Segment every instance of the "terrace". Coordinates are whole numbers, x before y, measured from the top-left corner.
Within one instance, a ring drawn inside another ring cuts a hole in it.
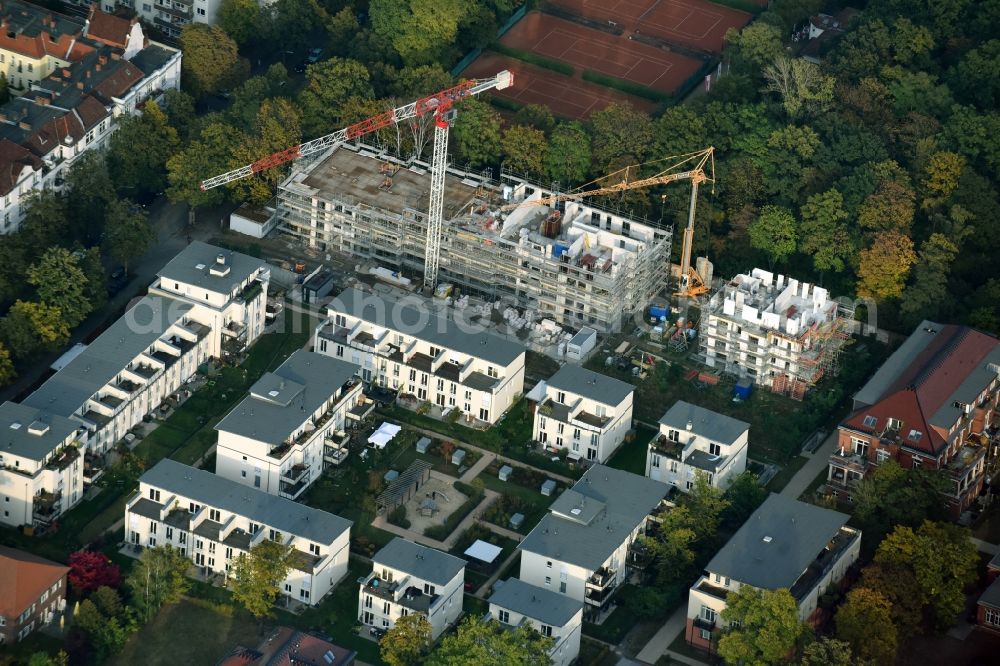
[[[80,457],[79,449],[75,446],[70,445],[63,448],[60,452],[47,462],[46,469],[61,471],[69,467],[69,466]]]
[[[711,584],[707,576],[703,576],[696,584],[694,588],[698,591],[723,601],[727,600],[728,590]]]
[[[826,547],[818,554],[816,558],[799,577],[792,586],[790,590],[792,596],[799,600],[805,599],[808,595],[822,580],[845,553],[851,548],[854,543],[860,539],[860,532],[849,528],[842,528]]]
[[[253,280],[239,293],[237,300],[247,303],[255,299],[258,295],[262,293],[263,287],[262,283],[257,280]]]
[[[654,451],[669,458],[679,461],[683,461],[683,452],[685,448],[684,444],[678,441],[669,440],[665,435],[659,434],[649,443]]]
[[[168,369],[179,360],[179,356],[163,351],[156,351],[149,355],[153,358],[164,365],[164,369]]]
[[[127,379],[123,379],[113,386],[127,394],[131,394],[137,391],[140,387],[140,385]]]
[[[295,548],[290,551],[289,560],[289,566],[294,569],[306,573],[312,573],[317,565],[321,562],[323,558],[315,555],[310,554]]]
[[[124,400],[109,394],[99,397],[95,401],[111,410],[115,410],[125,402]]]
[[[32,513],[35,523],[41,523],[46,524],[51,522],[61,513],[62,505],[62,493],[58,491],[54,493],[42,490],[33,497]]]

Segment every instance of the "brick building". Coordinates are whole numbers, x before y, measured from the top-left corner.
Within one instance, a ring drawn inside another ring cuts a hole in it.
[[[70,568],[16,549],[0,546],[0,644],[17,642],[27,637],[32,631],[54,620],[58,612],[65,608],[66,578]]]

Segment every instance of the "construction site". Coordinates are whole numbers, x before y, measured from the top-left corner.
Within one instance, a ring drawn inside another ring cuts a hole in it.
[[[559,194],[503,172],[496,181],[487,174],[470,173],[448,168],[444,178],[442,223],[445,230],[440,240],[436,294],[446,297],[453,289],[493,302],[504,300],[563,325],[589,325],[604,333],[619,330],[623,322],[641,309],[668,284],[672,230],[647,221],[637,221],[588,203],[561,199]],[[379,264],[394,271],[400,282],[424,275],[427,257],[429,191],[431,187],[430,165],[417,161],[402,162],[363,145],[341,144],[317,161],[296,170],[279,187],[277,209],[279,228],[320,250],[336,252]]]
[[[737,378],[751,377],[759,386],[768,387],[774,392],[801,400],[807,391],[826,375],[836,373],[839,356],[850,336],[847,324],[853,317],[853,308],[830,298],[826,289],[756,268],[749,274],[738,274],[711,296],[703,307],[699,335],[699,358],[708,367]]]

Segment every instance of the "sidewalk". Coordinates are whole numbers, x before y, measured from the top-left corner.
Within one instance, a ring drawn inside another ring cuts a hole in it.
[[[668,655],[672,660],[693,666],[704,666],[706,662],[702,662],[669,650],[669,646],[677,636],[685,630],[687,618],[687,603],[682,604],[636,656],[637,661],[654,664],[664,655]]]
[[[836,428],[813,453],[802,453],[803,456],[809,458],[805,465],[791,478],[780,494],[797,499],[820,473],[828,468],[830,455],[835,452],[838,438],[838,432]]]

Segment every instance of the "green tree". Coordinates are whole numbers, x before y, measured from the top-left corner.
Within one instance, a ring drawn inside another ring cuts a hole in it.
[[[667,108],[661,116],[654,121],[652,126],[653,144],[650,155],[657,159],[663,159],[703,149],[708,143],[707,133],[704,120],[699,113],[685,105],[678,105]],[[663,162],[664,167],[670,165]]]
[[[153,100],[146,103],[142,114],[133,116],[126,115],[118,121],[118,128],[110,139],[106,157],[108,174],[119,193],[134,200],[146,200],[163,191],[167,187],[166,166],[167,159],[177,151],[179,146],[178,131],[170,125],[168,117]]]
[[[729,504],[722,512],[722,519],[727,525],[736,526],[740,525],[767,499],[768,491],[760,483],[757,475],[749,471],[745,471],[737,476],[725,491],[724,498]]]
[[[155,234],[143,212],[132,212],[124,202],[114,201],[108,206],[104,246],[109,255],[117,262],[123,265],[127,274],[129,263],[132,259],[142,256],[147,250],[155,238]]]
[[[180,43],[184,56],[182,64],[182,75],[187,88],[197,98],[213,94],[233,83],[238,71],[239,58],[237,44],[220,26],[201,23],[192,23],[184,26],[180,36]]]
[[[352,98],[367,100],[374,98],[369,72],[365,65],[355,60],[336,57],[308,66],[306,73],[306,86],[299,95],[299,105],[302,115],[302,128],[305,135],[311,138],[331,132],[346,124],[342,106]]]
[[[653,138],[652,124],[647,114],[638,111],[627,104],[611,104],[603,110],[593,113],[590,118],[592,156],[595,170],[602,174],[626,166],[643,162]]]
[[[681,498],[681,503],[690,513],[697,540],[703,542],[716,536],[722,515],[729,505],[729,500],[725,498],[721,490],[712,486],[706,473],[697,471],[691,489]]]
[[[216,204],[222,202],[225,189],[219,188],[201,190],[201,183],[204,179],[224,173],[232,168],[232,156],[245,138],[242,133],[223,123],[213,122],[204,128],[197,140],[191,142],[187,148],[171,157],[167,162],[168,180],[170,184],[167,193],[170,200],[176,203],[185,202],[195,207]]]
[[[548,107],[536,104],[530,104],[524,106],[514,113],[512,124],[517,125],[522,125],[543,131],[547,138],[556,126],[556,120]]]
[[[69,340],[70,329],[59,308],[42,303],[29,302],[17,300],[0,323],[0,333],[5,344],[19,360],[29,357],[41,350],[49,350],[57,348]]]
[[[782,55],[764,68],[763,72],[767,91],[777,93],[780,97],[783,108],[789,117],[794,119],[804,115],[821,112],[832,103],[834,95],[834,78],[823,74],[818,66],[799,58],[792,58]]]
[[[799,662],[799,666],[857,666],[849,642],[825,637],[817,641],[810,643],[804,650]]]
[[[217,17],[218,24],[238,45],[244,45],[256,38],[261,28],[261,4],[255,0],[222,0],[219,6]]]
[[[727,596],[727,606],[720,615],[730,626],[719,640],[718,654],[729,663],[750,666],[767,666],[784,662],[789,654],[794,651],[807,629],[800,619],[797,602],[787,589],[762,590],[745,585]]]
[[[827,271],[842,272],[853,255],[852,242],[845,222],[849,214],[843,209],[843,197],[837,189],[831,189],[826,192],[810,196],[800,210],[801,217],[799,251],[812,256],[814,268],[822,273]]]
[[[905,283],[916,257],[911,239],[896,231],[887,231],[876,234],[871,246],[860,251],[857,292],[859,296],[879,300],[896,298],[902,295]]]
[[[179,90],[168,90],[164,93],[163,104],[163,110],[167,117],[169,125],[175,129],[179,140],[183,142],[187,141],[195,124],[196,116],[194,100],[189,94]]]
[[[95,246],[86,250],[80,260],[79,265],[86,278],[84,292],[90,307],[91,311],[95,311],[107,304],[108,294],[107,275],[103,264],[100,247]]]
[[[521,125],[514,125],[507,128],[503,133],[501,141],[502,151],[507,167],[518,173],[527,174],[536,178],[542,173],[548,147],[548,143],[543,132],[537,129]]]
[[[545,666],[553,664],[548,652],[553,642],[552,638],[544,637],[526,624],[510,630],[501,627],[498,622],[487,622],[476,616],[468,616],[458,627],[456,633],[446,635],[435,650],[430,653],[425,661],[428,666],[464,666],[471,663],[480,666]]]
[[[88,245],[98,242],[103,229],[103,219],[104,208],[114,197],[114,186],[109,176],[104,157],[97,151],[87,151],[77,158],[67,173],[66,180],[67,188],[66,199],[73,212],[69,217],[68,238],[60,239],[64,244],[76,240]]]
[[[419,65],[439,61],[454,43],[458,35],[459,26],[474,6],[466,0],[371,0],[369,7],[372,28],[376,34],[388,40],[406,65]]]
[[[167,545],[145,549],[124,582],[131,592],[131,601],[144,621],[148,621],[164,605],[177,603],[190,586],[190,581],[186,576],[191,564],[182,552]]]
[[[770,267],[773,269],[774,264],[784,260],[795,251],[798,237],[798,225],[792,213],[788,209],[777,206],[764,206],[758,215],[748,228],[751,246],[768,254]]]
[[[389,666],[415,666],[421,662],[431,642],[432,628],[431,624],[423,614],[415,613],[397,619],[393,627],[389,629],[379,642],[380,658]]]
[[[86,291],[87,278],[80,266],[80,258],[65,248],[55,247],[46,251],[39,260],[28,268],[26,275],[27,282],[35,287],[40,301],[50,306],[58,308],[67,325],[72,329],[84,320],[92,309]]]
[[[669,598],[666,591],[649,586],[641,586],[631,592],[624,600],[623,604],[631,616],[638,620],[646,621],[663,619],[673,602],[677,602],[679,598]]]
[[[12,361],[10,353],[4,344],[0,343],[0,387],[10,383],[16,378],[17,374]],[[2,326],[0,326],[0,332],[2,332]]]
[[[863,536],[867,543],[878,544],[893,526],[901,525],[917,528],[926,520],[942,520],[946,518],[943,497],[949,483],[935,470],[917,469],[907,470],[893,460],[888,460],[879,465],[857,485],[854,495],[854,513],[862,528]]]
[[[267,99],[261,103],[255,125],[255,135],[246,139],[234,150],[233,165],[248,164],[260,158],[301,142],[301,133],[298,110],[290,101],[284,98]],[[266,170],[251,177],[234,181],[229,187],[237,200],[250,202],[259,206],[266,204],[274,195],[278,184],[291,167],[287,165]]]
[[[915,212],[915,193],[906,183],[895,179],[886,179],[877,190],[866,198],[858,210],[858,222],[861,227],[874,232],[887,231],[892,231],[906,234],[912,225]]]
[[[945,203],[958,187],[962,173],[966,165],[966,161],[964,157],[956,153],[943,151],[931,155],[925,168],[922,186],[924,193],[922,208],[929,209],[937,207]]]
[[[99,586],[90,597],[99,611],[107,618],[117,617],[123,612],[124,608],[121,597],[115,589],[105,586]]]
[[[863,587],[858,587],[849,591],[845,602],[838,610],[835,617],[837,638],[850,645],[853,653],[860,663],[873,665],[895,663],[897,644],[897,632],[891,615],[892,603],[879,592]]]
[[[583,183],[589,171],[592,158],[590,138],[583,126],[575,122],[560,122],[552,132],[549,141],[548,150],[545,156],[545,170],[549,179],[569,188]]]
[[[991,39],[968,51],[950,73],[949,80],[951,86],[962,98],[985,110],[994,110],[1000,107],[1000,45],[1000,39]]]
[[[686,579],[691,572],[696,556],[694,549],[697,539],[697,532],[691,512],[686,506],[678,506],[673,509],[662,519],[660,536],[655,539],[646,539],[646,544],[653,553],[658,585],[668,587]]]
[[[450,134],[453,144],[458,156],[474,168],[480,168],[495,162],[501,151],[501,127],[500,116],[487,102],[474,98],[467,98],[458,106],[458,115]]]
[[[768,64],[775,61],[784,55],[783,35],[781,30],[777,26],[761,21],[755,21],[746,26],[742,31],[735,28],[729,28],[725,35],[725,42],[735,47],[736,63],[739,68],[750,73],[755,74]]]
[[[952,264],[959,252],[959,248],[944,234],[934,233],[920,245],[919,260],[913,269],[913,281],[904,291],[900,306],[901,312],[909,323],[914,324],[925,318],[937,317],[942,307],[952,299],[948,287],[948,277],[951,271]]]
[[[252,615],[260,620],[269,615],[272,607],[281,592],[280,585],[289,572],[292,547],[272,540],[265,540],[252,548],[249,553],[240,554],[234,562],[230,574],[230,584],[234,600],[242,604]]]
[[[44,652],[38,652],[32,653],[28,659],[27,666],[68,666],[69,662],[68,654],[64,650],[60,650],[54,655],[50,655]]]
[[[965,604],[964,587],[975,580],[978,562],[977,548],[969,541],[970,531],[966,528],[949,523],[925,521],[917,530],[907,527],[898,527],[878,546],[872,567],[881,569],[883,574],[872,578],[886,583],[893,577],[911,580],[918,592],[917,599],[927,612],[935,629],[944,630],[952,625]],[[874,588],[896,605],[909,590],[903,586],[893,588],[882,585]],[[916,623],[905,627],[897,622],[897,627],[902,631],[918,628]]]

